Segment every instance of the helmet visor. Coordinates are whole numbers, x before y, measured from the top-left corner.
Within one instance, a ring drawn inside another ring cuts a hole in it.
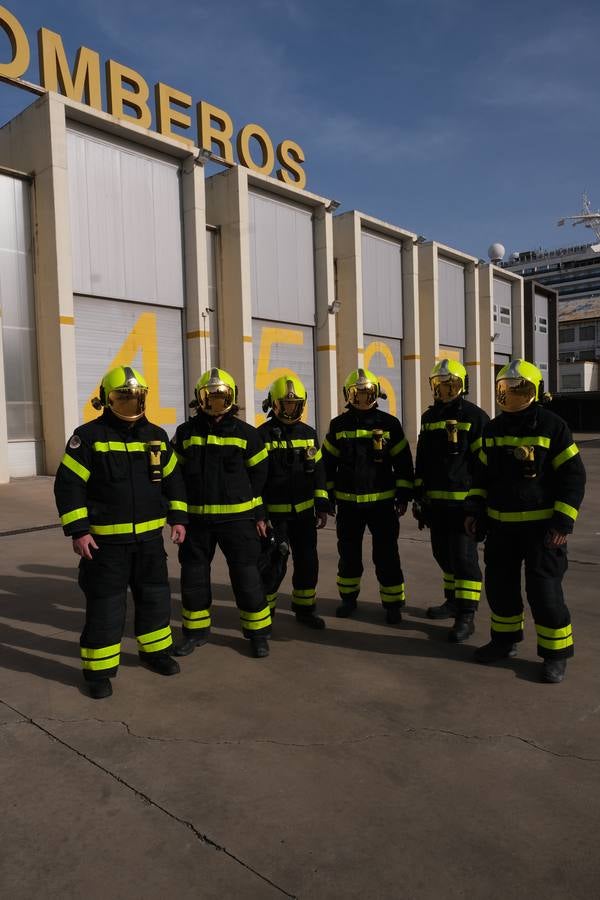
[[[455,375],[435,375],[430,378],[430,384],[435,401],[446,403],[456,399],[461,393],[463,389],[462,379]]]
[[[110,391],[108,398],[108,405],[114,414],[122,420],[130,422],[136,421],[144,415],[147,391],[147,388],[137,387],[128,387]]]
[[[377,397],[377,386],[371,382],[354,384],[348,388],[348,402],[354,407],[359,410],[368,410],[375,404]]]
[[[218,385],[206,386],[200,389],[198,400],[201,407],[206,414],[213,416],[219,416],[224,414],[230,410],[234,403],[233,390],[228,384],[222,383]]]
[[[496,398],[498,406],[505,412],[518,412],[527,408],[535,400],[536,389],[534,384],[521,378],[504,378],[496,381]]]
[[[292,399],[282,399],[275,401],[274,410],[277,417],[284,422],[292,423],[300,420],[304,410],[305,400],[297,397]]]

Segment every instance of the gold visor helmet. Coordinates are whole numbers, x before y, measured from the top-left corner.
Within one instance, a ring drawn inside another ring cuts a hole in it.
[[[126,422],[134,422],[138,420],[144,415],[148,390],[148,386],[143,376],[136,370],[128,366],[121,366],[111,370],[105,374],[100,385],[99,396],[91,401],[95,409],[108,408],[119,418]]]
[[[430,373],[429,380],[434,400],[443,403],[449,403],[456,399],[463,393],[467,393],[467,376],[465,367],[458,361],[445,358],[436,363]]]
[[[343,391],[345,400],[356,409],[361,411],[365,411],[372,408],[380,396],[385,400],[385,395],[381,393],[379,382],[376,376],[369,370],[360,368],[350,373],[345,381]]]
[[[504,412],[513,413],[522,411],[528,408],[534,401],[538,400],[543,389],[542,372],[534,365],[522,359],[515,359],[501,369],[496,378],[496,400],[499,408]]]
[[[264,411],[271,407],[276,417],[286,424],[292,424],[299,421],[302,417],[307,400],[307,391],[300,379],[291,375],[283,375],[272,384],[267,398],[263,404]]]
[[[216,417],[223,415],[231,410],[236,400],[237,390],[233,377],[227,371],[216,368],[212,368],[203,374],[196,384],[195,393],[198,406],[202,411],[208,415]]]

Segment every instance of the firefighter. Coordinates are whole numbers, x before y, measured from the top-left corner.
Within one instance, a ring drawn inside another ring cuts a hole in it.
[[[292,590],[292,608],[299,623],[315,629],[324,629],[325,621],[315,614],[318,572],[317,531],[326,525],[329,505],[324,466],[316,432],[313,428],[301,421],[307,401],[307,393],[304,384],[295,376],[285,373],[272,384],[268,396],[263,404],[263,412],[269,410],[267,421],[258,428],[268,453],[269,466],[264,495],[267,511],[273,530],[276,563],[286,559],[280,548],[290,547],[293,563]],[[278,588],[285,574],[285,566],[279,564],[275,583],[270,584],[271,592],[267,594],[272,616],[276,605]]]
[[[559,684],[565,676],[567,659],[573,655],[573,641],[570,614],[563,597],[562,580],[567,568],[567,537],[572,532],[584,494],[585,472],[578,449],[565,422],[542,405],[543,385],[541,372],[536,366],[522,359],[517,359],[500,369],[496,379],[496,400],[501,411],[484,429],[484,444],[467,502],[466,528],[474,537],[483,523],[488,528],[484,555],[486,595],[491,609],[491,641],[476,651],[475,658],[479,663],[493,663],[516,654],[515,644],[523,639],[524,612],[521,590],[521,567],[525,566],[525,589],[537,632],[538,655],[543,658],[542,681]]]
[[[260,537],[266,536],[265,512],[261,495],[267,472],[267,452],[256,429],[236,416],[237,387],[232,376],[222,369],[212,368],[201,376],[195,387],[195,405],[197,414],[178,427],[172,444],[182,465],[188,497],[189,524],[185,542],[180,546],[183,640],[175,649],[176,656],[187,655],[208,640],[211,624],[211,563],[218,544],[226,559],[233,591],[239,611],[243,635],[250,639],[252,654],[258,658],[268,656],[271,619],[258,568]]]
[[[372,535],[372,557],[379,584],[379,592],[389,625],[401,621],[401,609],[405,602],[405,589],[398,548],[399,518],[404,515],[413,490],[413,468],[411,452],[399,419],[377,408],[377,398],[385,399],[376,376],[368,370],[362,368],[349,373],[344,385],[346,411],[332,420],[322,448],[330,500],[337,508],[337,534],[339,559],[337,581],[341,602],[336,611],[338,617],[349,617],[356,611],[362,572],[362,544],[366,527]]]
[[[483,429],[489,418],[485,412],[464,398],[468,388],[468,379],[465,367],[456,360],[442,359],[431,370],[429,379],[434,403],[423,413],[415,460],[415,499],[413,513],[421,528],[430,527],[432,553],[442,572],[445,600],[441,605],[427,608],[427,616],[434,619],[454,618],[454,624],[447,635],[450,642],[463,642],[474,632],[474,616],[480,600],[481,578],[476,541],[464,531],[464,501],[471,486],[472,471],[482,444]]]
[[[102,415],[73,431],[56,475],[54,493],[64,533],[72,539],[74,553],[80,556],[79,583],[86,597],[86,619],[80,642],[83,673],[91,698],[100,699],[112,695],[111,678],[116,677],[120,656],[120,644],[125,623],[127,586],[131,587],[135,609],[135,631],[141,663],[163,676],[179,673],[179,665],[170,655],[172,640],[170,625],[171,600],[162,530],[166,520],[171,526],[171,538],[176,545],[184,541],[187,510],[183,480],[165,431],[147,420],[145,410],[148,385],[140,373],[126,365],[109,371],[102,379],[98,396],[91,403]]]

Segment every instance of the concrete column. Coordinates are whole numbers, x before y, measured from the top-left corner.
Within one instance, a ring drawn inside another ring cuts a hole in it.
[[[334,250],[336,273],[337,298],[341,301],[341,308],[336,320],[337,368],[337,378],[340,391],[349,372],[364,365],[364,344],[362,298],[361,227],[360,217],[354,210],[333,218]],[[341,396],[337,397],[337,403],[341,404]]]
[[[511,292],[512,308],[512,336],[513,358],[525,358],[525,311],[523,279],[519,277],[513,281]]]
[[[336,316],[329,313],[328,308],[335,298],[334,248],[332,214],[326,211],[324,205],[320,205],[315,208],[314,221],[315,287],[315,319],[316,375],[318,390],[318,401],[316,415],[316,423],[319,436],[322,440],[327,431],[330,420],[338,412],[338,390],[336,366]]]
[[[185,273],[186,333],[186,344],[185,375],[187,394],[187,400],[192,399],[195,385],[200,375],[212,364],[212,360],[206,358],[204,348],[210,346],[210,332],[207,326],[208,318],[206,311],[209,304],[207,263],[205,179],[203,167],[197,164],[196,154],[191,154],[182,164],[182,195]]]
[[[40,397],[45,457],[45,470],[49,475],[55,472],[64,451],[65,440],[80,421],[77,403],[73,298],[65,108],[63,100],[55,94],[46,94],[0,130],[0,161],[6,165],[33,173],[34,294],[35,298]]]
[[[438,263],[437,246],[434,241],[418,245],[419,320],[421,365],[420,370],[421,391],[424,401],[430,399],[429,373],[439,355],[439,318],[438,295]]]
[[[494,269],[490,264],[480,265],[479,272],[479,316],[480,366],[480,400],[479,404],[490,416],[494,414],[495,402],[494,356],[493,327],[493,281]]]
[[[475,262],[468,262],[465,267],[465,329],[466,333],[465,364],[469,378],[469,399],[476,404],[481,404],[481,369],[479,317],[480,319],[478,274]]]
[[[241,416],[254,425],[254,391],[250,260],[248,179],[246,169],[235,166],[206,180],[206,218],[212,224],[220,227],[221,277],[219,311],[219,350],[221,366],[232,374],[238,387],[238,400]]]
[[[2,333],[2,308],[0,304],[0,414],[0,484],[9,483],[8,445],[7,422],[5,413],[6,409],[6,398]]]
[[[403,427],[409,442],[415,444],[420,428],[420,420],[422,408],[420,314],[419,279],[419,264],[417,246],[412,239],[402,241],[403,339],[402,343],[403,351],[402,382],[403,404]]]

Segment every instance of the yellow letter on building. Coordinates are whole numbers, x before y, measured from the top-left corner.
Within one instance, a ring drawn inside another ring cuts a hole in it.
[[[190,108],[193,100],[190,96],[162,83],[157,83],[155,87],[155,97],[157,128],[159,133],[179,141],[187,146],[193,146],[193,140],[172,131],[172,123],[188,130],[191,125],[191,118],[187,114],[172,108],[171,103],[183,108]]]
[[[286,168],[277,170],[277,178],[287,184],[295,187],[302,190],[306,184],[306,174],[301,165],[305,159],[304,153],[301,147],[296,143],[290,140],[285,140],[277,146],[277,158],[280,164]]]
[[[106,64],[107,106],[109,113],[119,118],[145,128],[150,128],[152,121],[151,111],[148,105],[149,88],[146,82],[139,73],[109,58]],[[125,105],[137,110],[137,115],[132,115],[124,111]]]
[[[5,8],[0,5],[0,29],[5,32],[11,45],[12,57],[11,61],[7,63],[0,62],[0,75],[6,76],[10,78],[19,78],[27,71],[30,60],[30,52],[29,43],[25,31],[17,19]]]
[[[239,160],[242,165],[255,171],[261,174],[270,175],[273,168],[275,159],[273,145],[267,132],[260,126],[256,124],[247,124],[239,133],[237,139],[237,151]],[[262,165],[258,165],[252,158],[250,150],[250,141],[253,137],[260,145],[262,156]]]
[[[82,102],[98,110],[102,109],[100,70],[100,58],[98,53],[86,47],[79,47],[76,57],[73,77],[70,71],[61,36],[42,27],[38,32],[39,59],[41,83],[48,90],[58,92],[75,101]]]
[[[213,142],[218,146],[220,156],[230,163],[234,164],[234,159],[231,141],[233,133],[233,122],[229,115],[223,110],[204,101],[200,101],[197,106],[199,147],[211,152]],[[212,124],[216,122],[217,128]]]

